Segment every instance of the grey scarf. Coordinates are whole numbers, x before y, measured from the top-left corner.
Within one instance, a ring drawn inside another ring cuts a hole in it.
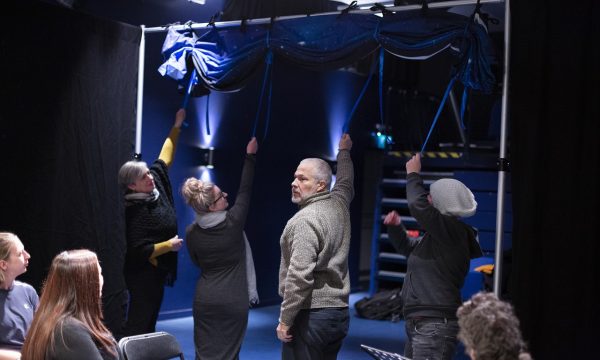
[[[247,237],[244,230],[243,233],[246,251],[246,266],[249,300],[249,304],[251,307],[259,303],[259,298],[256,286],[256,277],[255,270],[251,248]],[[227,211],[217,211],[215,212],[203,212],[196,215],[195,221],[202,229],[209,229],[221,223],[226,220]]]
[[[153,202],[155,201],[159,198],[160,194],[159,192],[155,187],[151,193],[127,193],[124,197],[126,201],[126,206],[128,206],[141,202]]]

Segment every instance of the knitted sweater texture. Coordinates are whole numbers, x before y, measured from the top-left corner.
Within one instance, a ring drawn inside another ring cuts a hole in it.
[[[279,294],[283,298],[279,321],[291,327],[297,314],[302,309],[337,307],[347,307],[350,287],[347,259],[350,245],[351,231],[349,206],[354,195],[353,182],[355,177],[349,150],[340,150],[338,156],[336,184],[330,192],[326,191],[315,194],[300,203],[300,209],[287,223],[280,240],[281,252],[281,259],[279,277]]]
[[[168,174],[168,166],[160,159],[155,161],[149,169],[154,178],[156,188],[160,193],[158,200],[153,202],[139,202],[126,208],[127,242],[127,250],[125,268],[126,273],[144,272],[150,266],[149,259],[154,249],[154,244],[165,241],[177,235],[177,220],[171,186]],[[157,257],[158,269],[166,274],[166,285],[172,285],[176,278],[177,264],[177,252],[169,252]]]

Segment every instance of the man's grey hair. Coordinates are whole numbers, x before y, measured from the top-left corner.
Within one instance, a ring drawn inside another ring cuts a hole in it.
[[[118,174],[118,178],[119,184],[124,192],[128,192],[129,190],[128,186],[134,183],[139,179],[148,171],[148,167],[145,161],[132,161],[125,162],[120,169]]]
[[[325,181],[325,189],[330,190],[332,179],[332,170],[329,164],[325,161],[319,158],[307,158],[302,160],[300,164],[304,163],[308,163],[313,167],[314,171],[314,176],[317,181]]]

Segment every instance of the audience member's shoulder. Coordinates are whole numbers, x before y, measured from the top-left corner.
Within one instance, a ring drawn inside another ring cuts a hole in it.
[[[68,330],[76,332],[82,332],[87,333],[88,331],[88,327],[81,321],[71,316],[70,316],[64,319],[62,326],[63,326],[63,330]]]
[[[20,288],[24,290],[25,291],[30,292],[32,291],[36,293],[37,295],[37,293],[33,287],[27,283],[16,280],[14,282],[14,288]]]

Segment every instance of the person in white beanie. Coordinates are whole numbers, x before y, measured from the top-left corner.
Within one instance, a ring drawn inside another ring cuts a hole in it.
[[[468,217],[475,214],[477,204],[472,193],[464,184],[454,179],[441,179],[430,185],[430,194],[425,188],[420,174],[421,168],[420,154],[416,154],[406,163],[407,181],[407,197],[410,214],[414,217],[425,232],[423,236],[418,238],[408,237],[398,212],[392,211],[385,216],[384,223],[387,227],[390,240],[398,252],[407,256],[407,270],[402,290],[403,312],[408,340],[405,346],[404,356],[412,359],[449,360],[453,358],[457,344],[458,324],[455,312],[462,303],[460,290],[469,271],[470,259],[482,256],[475,229],[461,221],[461,217]]]

